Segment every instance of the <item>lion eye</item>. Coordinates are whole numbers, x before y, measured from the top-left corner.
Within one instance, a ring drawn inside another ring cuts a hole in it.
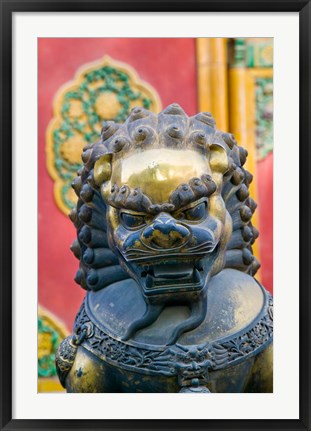
[[[145,221],[143,216],[130,214],[128,213],[122,213],[121,215],[121,219],[125,227],[130,228],[134,228],[142,226],[145,224]]]
[[[192,221],[197,221],[202,219],[206,214],[206,202],[202,202],[196,206],[183,211],[184,214],[186,219]]]

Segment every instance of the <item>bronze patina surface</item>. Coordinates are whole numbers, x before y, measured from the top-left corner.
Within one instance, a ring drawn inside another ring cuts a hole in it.
[[[75,322],[74,333],[60,344],[56,360],[60,382],[70,392],[272,392],[272,355],[273,309],[272,296],[253,278],[260,265],[253,255],[252,246],[259,233],[250,222],[257,204],[248,196],[252,175],[243,167],[248,153],[237,144],[233,136],[218,130],[210,113],[201,113],[189,118],[178,104],[173,104],[157,115],[142,108],[134,108],[124,125],[108,122],[104,124],[100,141],[84,148],[82,156],[84,165],[73,184],[79,200],[70,216],[77,229],[78,239],[72,244],[72,251],[81,263],[75,279],[87,292]]]

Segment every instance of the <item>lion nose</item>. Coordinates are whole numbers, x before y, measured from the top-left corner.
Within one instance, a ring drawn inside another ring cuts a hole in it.
[[[144,244],[158,249],[167,249],[179,248],[186,244],[190,237],[191,233],[187,227],[177,222],[170,216],[166,214],[160,214],[154,221],[153,223],[145,228],[141,235],[141,239]]]

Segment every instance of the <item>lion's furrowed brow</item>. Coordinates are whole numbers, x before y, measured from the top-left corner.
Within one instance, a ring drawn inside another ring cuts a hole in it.
[[[208,197],[216,191],[216,184],[209,175],[204,175],[200,178],[193,178],[188,183],[180,184],[171,194],[168,202],[152,202],[151,198],[139,188],[132,190],[127,185],[123,185],[120,189],[116,184],[112,187],[110,196],[108,198],[108,202],[111,206],[122,209],[145,213],[154,214],[161,212],[172,212],[177,211],[185,206],[194,202],[203,197]]]

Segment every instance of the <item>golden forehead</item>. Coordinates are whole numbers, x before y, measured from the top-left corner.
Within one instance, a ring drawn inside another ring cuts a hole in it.
[[[204,155],[192,150],[168,149],[161,148],[132,153],[126,158],[116,160],[113,164],[111,183],[119,186],[126,185],[133,189],[138,187],[155,203],[167,202],[172,192],[182,183],[188,183],[189,180],[195,177],[199,177],[205,173],[210,173],[210,169],[206,158]]]

